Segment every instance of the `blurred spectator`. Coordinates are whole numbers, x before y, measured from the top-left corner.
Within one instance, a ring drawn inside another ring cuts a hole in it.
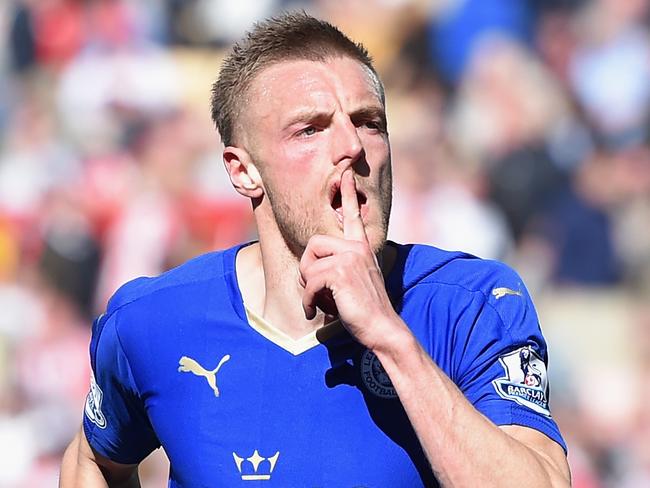
[[[9,43],[9,50],[11,58],[11,66],[16,72],[21,73],[33,67],[36,62],[36,52],[34,28],[34,21],[32,12],[24,2],[18,2],[14,5],[13,18],[10,28]]]
[[[613,285],[625,278],[629,284],[646,285],[649,257],[647,247],[650,237],[641,221],[649,216],[650,176],[650,150],[646,144],[627,147],[602,148],[588,159],[572,174],[570,184],[552,195],[538,211],[529,218],[525,241],[528,246],[531,238],[546,244],[549,276],[555,283],[590,285]]]
[[[226,45],[238,38],[253,22],[271,15],[277,10],[279,2],[275,0],[240,0],[236,2],[203,0],[167,0],[168,16],[170,20],[171,42],[181,44],[209,44]]]
[[[535,37],[535,45],[544,63],[562,85],[569,85],[571,65],[575,50],[577,46],[577,33],[575,27],[575,11],[580,4],[586,3],[586,0],[560,0],[556,2],[550,2],[541,0],[537,2],[540,12]]]
[[[511,239],[504,216],[486,198],[485,191],[486,183],[479,169],[459,160],[446,138],[442,124],[442,110],[440,93],[434,85],[429,84],[409,96],[403,96],[397,107],[392,109],[390,120],[408,120],[409,124],[403,127],[390,128],[393,157],[396,162],[394,173],[394,200],[389,232],[390,238],[398,241],[428,243],[445,249],[462,250],[486,258],[503,259],[510,249]]]
[[[489,177],[491,198],[505,213],[512,233],[518,240],[529,218],[538,211],[552,193],[562,190],[569,170],[580,162],[589,147],[588,139],[581,140],[580,127],[572,123],[569,106],[561,89],[548,72],[529,51],[505,38],[486,38],[477,47],[466,76],[462,82],[450,121],[450,129],[454,143],[464,158],[477,161]]]
[[[647,116],[650,99],[650,37],[642,22],[648,12],[648,2],[644,0],[598,0],[589,5],[582,15],[579,32],[579,45],[571,66],[571,81],[577,97],[596,128],[610,138],[634,138],[638,141],[644,137],[644,124]]]
[[[69,136],[86,151],[94,154],[104,152],[120,144],[125,129],[129,129],[129,114],[164,114],[177,108],[180,102],[181,85],[176,65],[168,53],[155,45],[129,46],[115,50],[84,53],[66,66],[61,73],[57,96],[58,107]]]
[[[59,136],[54,115],[44,94],[40,92],[40,87],[35,84],[36,88],[25,90],[12,114],[8,132],[4,134],[3,151],[0,155],[0,212],[19,222],[28,224],[36,217],[43,199],[49,190],[57,185],[68,185],[76,183],[80,169],[77,156],[64,139]]]
[[[435,54],[435,61],[447,81],[454,84],[461,80],[469,61],[475,54],[475,49],[487,37],[498,36],[515,40],[529,45],[533,39],[533,14],[531,2],[516,0],[451,0],[443,3],[444,7],[440,10],[431,25],[429,41]]]
[[[621,262],[624,266],[626,282],[639,290],[650,291],[650,232],[646,223],[650,221],[650,129],[646,126],[646,136],[643,141],[618,148],[611,154],[610,171],[607,185],[600,185],[610,187],[613,194],[610,210],[614,228],[614,242],[619,250]]]
[[[39,265],[41,274],[51,287],[56,290],[75,306],[86,321],[91,320],[94,312],[94,301],[100,258],[100,249],[89,220],[82,207],[81,192],[71,192],[60,190],[50,194],[44,209],[47,216],[43,218],[43,248],[40,256]]]
[[[622,276],[622,270],[618,251],[614,248],[612,223],[608,213],[609,200],[612,196],[610,187],[601,183],[609,180],[610,171],[609,161],[597,156],[584,163],[576,172],[570,185],[554,193],[527,221],[533,228],[528,230],[547,243],[551,257],[550,270],[550,278],[557,283],[592,285],[610,285],[618,283]]]

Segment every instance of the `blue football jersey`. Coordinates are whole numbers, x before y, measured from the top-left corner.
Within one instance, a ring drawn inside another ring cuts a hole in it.
[[[354,340],[337,321],[297,341],[245,308],[234,271],[238,247],[201,256],[156,278],[141,278],[124,285],[110,301],[106,313],[95,320],[90,350],[93,379],[85,407],[84,430],[91,447],[117,463],[137,463],[161,445],[171,461],[169,487],[399,487],[438,486],[394,388],[376,356]],[[532,302],[519,276],[503,264],[426,246],[387,244],[396,247],[398,258],[385,283],[395,308],[428,353],[478,410],[498,425],[515,424],[534,428],[566,447],[548,409],[547,352]]]

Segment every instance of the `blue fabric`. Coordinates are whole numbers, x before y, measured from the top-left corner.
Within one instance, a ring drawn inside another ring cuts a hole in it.
[[[276,487],[353,486],[396,487],[438,486],[398,398],[373,393],[364,376],[371,375],[381,384],[381,372],[368,352],[343,330],[301,354],[293,355],[261,335],[248,324],[234,269],[237,247],[199,257],[157,278],[140,279],[123,286],[109,303],[107,313],[95,324],[91,347],[91,363],[101,395],[101,411],[106,421],[103,429],[86,416],[84,423],[87,440],[99,453],[121,463],[137,463],[162,443],[171,461],[170,483],[172,487],[241,486],[243,477],[270,476],[259,483]],[[386,283],[397,310],[434,360],[459,386],[473,405],[497,424],[523,424],[545,433],[565,447],[554,420],[498,394],[493,382],[505,375],[500,356],[527,345],[546,361],[546,348],[533,307],[519,277],[504,265],[424,246],[397,246],[398,260]],[[204,377],[178,370],[180,358],[190,358],[209,371],[222,364],[215,377],[219,396]],[[522,294],[494,297],[494,287],[506,287]],[[257,486],[257,482],[248,480],[246,486]]]

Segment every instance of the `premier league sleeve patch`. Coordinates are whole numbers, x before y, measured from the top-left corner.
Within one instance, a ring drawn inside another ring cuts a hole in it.
[[[88,419],[103,430],[106,426],[106,420],[101,408],[103,393],[101,389],[98,385],[95,380],[94,374],[91,373],[91,381],[90,390],[86,398],[85,409],[85,414]]]
[[[498,358],[505,371],[505,376],[495,380],[492,383],[496,391],[502,398],[513,401],[534,411],[549,417],[551,416],[548,406],[548,383],[546,367],[544,362],[530,346],[526,346]]]

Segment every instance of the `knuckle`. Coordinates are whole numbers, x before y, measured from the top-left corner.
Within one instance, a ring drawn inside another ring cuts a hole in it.
[[[307,246],[308,245],[317,246],[317,245],[322,244],[326,236],[319,234],[314,234],[309,238]]]
[[[366,240],[362,241],[358,241],[359,245],[360,251],[363,254],[368,254],[368,253],[372,254],[372,253],[369,242]]]
[[[366,251],[368,246],[367,246],[365,242],[361,241],[355,241],[355,248],[356,252],[360,254],[364,254]]]
[[[341,263],[343,266],[347,266],[352,265],[357,261],[358,257],[357,253],[353,250],[349,250],[344,252],[341,254]],[[345,269],[342,270],[345,271]]]
[[[350,247],[348,252],[356,259],[362,260],[364,256],[368,254],[370,250],[368,244],[362,241],[350,241]]]

